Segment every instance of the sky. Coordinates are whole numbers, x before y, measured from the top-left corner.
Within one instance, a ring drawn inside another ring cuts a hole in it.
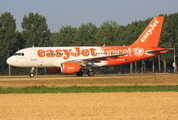
[[[151,17],[154,17],[159,15],[160,14],[170,14],[177,13],[178,11],[178,0],[1,0],[0,5],[0,10],[1,14],[5,12],[10,12],[16,20],[16,22],[17,30],[21,32],[22,30],[21,23],[25,14],[28,16],[30,12],[37,13],[45,17],[47,21],[48,27],[49,28],[51,32],[58,32],[60,27],[68,25],[79,28],[83,23],[85,24],[90,22],[98,27],[105,22],[111,20],[115,21],[120,25],[125,25],[129,24],[133,21],[145,20]]]

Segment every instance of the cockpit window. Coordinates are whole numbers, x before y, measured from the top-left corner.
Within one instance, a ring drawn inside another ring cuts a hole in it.
[[[24,56],[24,53],[15,53],[14,56]]]
[[[18,53],[15,53],[14,56],[18,55]]]

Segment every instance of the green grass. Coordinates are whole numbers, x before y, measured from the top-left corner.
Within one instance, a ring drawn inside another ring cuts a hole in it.
[[[108,92],[164,92],[173,91],[178,92],[178,85],[160,86],[138,86],[134,85],[136,86],[119,86],[103,87],[99,87],[95,86],[91,87],[78,87],[76,86],[72,87],[68,87],[46,88],[45,86],[39,87],[33,86],[35,87],[21,88],[8,88],[4,89],[0,88],[0,94],[9,94],[11,93],[16,94],[33,93],[91,93]]]

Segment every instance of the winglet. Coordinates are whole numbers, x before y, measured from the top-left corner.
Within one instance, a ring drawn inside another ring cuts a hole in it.
[[[155,17],[151,22],[140,36],[136,41],[134,44],[133,44],[129,46],[133,46],[148,47],[158,47],[159,40],[161,32],[163,22],[164,18],[164,16],[159,16],[161,17]]]

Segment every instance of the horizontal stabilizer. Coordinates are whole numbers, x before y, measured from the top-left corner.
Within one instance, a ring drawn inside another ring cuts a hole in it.
[[[154,50],[146,51],[146,53],[153,53],[162,51],[169,50],[173,50],[175,48],[167,48],[159,50]]]

